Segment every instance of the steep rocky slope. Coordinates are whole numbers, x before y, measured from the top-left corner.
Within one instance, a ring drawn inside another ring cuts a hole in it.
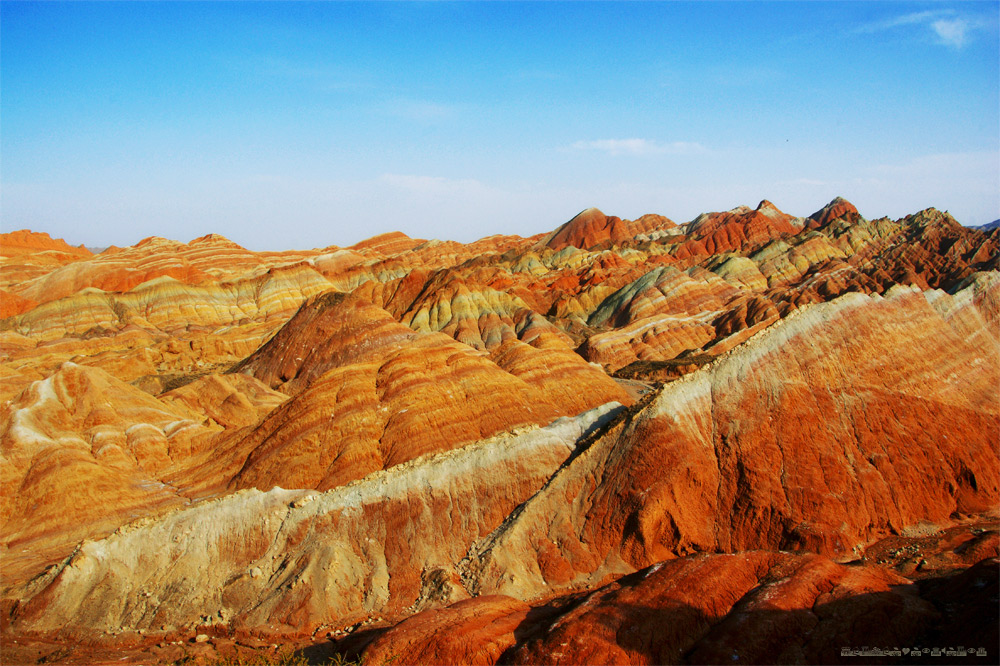
[[[65,363],[56,373],[31,385],[14,401],[3,407],[0,433],[2,548],[5,579],[15,577],[55,558],[62,558],[79,540],[108,533],[137,516],[153,514],[189,503],[189,497],[170,480],[173,474],[202,458],[211,456],[218,436],[254,423],[285,399],[250,378],[207,377],[158,399],[95,368]]]
[[[0,646],[3,658],[154,663],[249,654],[260,641],[408,663],[630,663],[837,662],[843,645],[897,643],[990,635],[1000,491],[1000,235],[966,228],[935,208],[899,219],[867,219],[840,197],[806,218],[792,216],[766,201],[677,223],[655,214],[628,221],[589,208],[546,235],[489,237],[467,245],[384,234],[347,248],[255,253],[213,234],[184,243],[157,238],[95,254],[44,235],[21,231],[0,238]],[[954,609],[957,598],[972,599],[985,611],[966,616]]]
[[[1000,281],[993,273],[954,297],[899,287],[884,298],[853,294],[807,309],[761,333],[707,367],[664,387],[648,406],[575,458],[499,532],[479,545],[469,558],[470,576],[478,592],[526,596],[539,589],[593,583],[675,555],[760,548],[848,554],[874,538],[993,509],[1000,498],[1000,472],[996,442],[1000,440],[1000,410],[995,389],[1000,383],[997,330],[974,303],[995,300]]]
[[[363,299],[330,292],[307,302],[278,334],[236,368],[295,396],[238,445],[249,453],[232,456],[247,460],[233,480],[233,487],[290,487],[327,489],[422,455],[468,443],[525,425],[548,423],[558,416],[574,414],[610,401],[632,402],[626,393],[609,377],[565,348],[538,348],[513,340],[488,355],[439,333],[419,333],[395,321],[388,312]]]
[[[519,504],[532,495],[572,452],[577,442],[621,409],[613,403],[574,418],[485,441],[376,474],[355,483],[320,494],[303,490],[246,491],[125,527],[108,539],[88,543],[27,587],[16,626],[32,630],[58,630],[70,635],[133,629],[172,631],[179,626],[221,621],[277,633],[310,634],[321,624],[346,626],[377,615],[397,618],[406,611],[467,596],[455,567],[472,542],[494,530]]]
[[[37,261],[40,256],[65,256],[67,261],[72,261],[68,257],[79,258],[90,258],[93,253],[82,246],[78,247],[73,247],[61,239],[52,239],[48,233],[24,230],[0,234],[0,256],[7,258],[22,255],[28,255]]]

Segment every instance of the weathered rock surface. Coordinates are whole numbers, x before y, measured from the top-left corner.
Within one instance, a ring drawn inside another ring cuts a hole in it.
[[[685,230],[689,240],[683,243],[679,257],[702,254],[720,254],[728,251],[749,249],[782,235],[795,235],[805,226],[802,220],[786,214],[779,210],[769,201],[763,199],[755,210],[744,206],[722,213],[709,213],[701,215],[687,225]]]
[[[485,595],[461,601],[448,607],[421,612],[400,623],[374,641],[362,652],[366,661],[372,663],[398,662],[410,664],[445,665],[458,664],[495,665],[518,641],[518,634],[523,631],[533,608],[526,603],[503,595]],[[545,663],[550,655],[546,653],[546,659],[535,663]]]
[[[879,536],[928,524],[946,524],[956,516],[988,511],[1000,498],[998,451],[1000,419],[996,388],[1000,383],[997,332],[976,306],[975,287],[951,296],[898,287],[885,298],[854,294],[806,310],[775,325],[711,365],[664,387],[653,402],[574,459],[516,516],[469,555],[469,576],[476,591],[525,597],[545,588],[592,584],[607,575],[624,573],[668,557],[698,551],[736,551],[760,548],[846,554]],[[995,273],[979,286],[980,303],[994,298],[1000,284]]]
[[[29,230],[19,230],[0,234],[0,256],[7,257],[12,257],[20,255],[37,255],[47,253],[50,257],[62,255],[77,258],[86,258],[91,257],[93,253],[82,246],[78,247],[71,246],[62,239],[54,239],[44,232],[33,232]]]
[[[0,319],[12,317],[32,309],[37,303],[33,301],[4,290],[0,289]]]
[[[0,454],[3,493],[0,508],[5,581],[35,566],[61,557],[83,538],[102,535],[139,516],[154,514],[189,503],[187,496],[171,482],[173,475],[204,457],[213,457],[212,447],[223,431],[256,424],[263,415],[287,398],[246,377],[206,377],[158,399],[95,368],[66,363],[52,376],[33,383],[15,400],[1,409]],[[224,486],[229,478],[215,479]]]
[[[565,348],[537,348],[512,339],[489,356],[439,333],[418,333],[394,321],[387,312],[362,299],[331,292],[308,302],[270,342],[236,368],[297,396],[268,417],[254,432],[238,443],[240,453],[228,456],[246,461],[232,482],[236,488],[277,486],[325,490],[425,454],[452,448],[522,426],[546,424],[558,416],[572,415],[609,401],[632,402],[628,396],[612,379]]]
[[[632,239],[641,234],[656,230],[668,230],[677,226],[665,217],[654,215],[646,215],[634,221],[625,220],[612,216],[607,216],[596,208],[590,208],[581,212],[544,239],[541,244],[555,250],[570,246],[582,249],[588,249],[603,243],[618,243]]]
[[[2,455],[2,507],[5,578],[15,570],[22,557],[34,558],[39,550],[64,548],[90,535],[117,527],[138,513],[180,505],[185,502],[159,480],[160,473],[171,464],[171,452],[179,446],[188,448],[206,430],[186,416],[165,406],[156,399],[97,370],[67,363],[51,377],[34,383],[3,411],[0,451]]]
[[[125,293],[107,292],[90,286],[67,297],[42,303],[33,309],[9,320],[6,326],[21,333],[45,341],[68,335],[79,335],[93,329],[120,330],[131,324],[153,330],[175,332],[199,328],[210,330],[233,325],[252,319],[263,321],[276,318],[283,320],[290,316],[305,298],[329,289],[332,285],[316,271],[306,265],[271,270],[262,276],[226,283],[187,284],[167,275],[144,281]]]
[[[856,207],[850,202],[843,198],[838,196],[820,210],[809,216],[808,227],[813,228],[823,226],[839,218],[845,218],[855,221],[860,215]]]
[[[85,542],[75,554],[23,589],[17,625],[20,630],[61,631],[66,635],[84,635],[89,631],[139,629],[150,630],[217,621],[278,633],[309,635],[318,625],[346,626],[374,616],[398,617],[407,611],[468,596],[454,567],[475,540],[495,529],[517,506],[533,494],[572,452],[577,442],[616,413],[612,403],[572,419],[562,419],[548,427],[500,437],[392,469],[323,494],[302,490],[246,491],[127,526],[105,540]]]
[[[547,235],[493,236],[467,245],[388,234],[344,248],[254,253],[212,233],[185,244],[157,238],[95,254],[28,231],[0,238],[0,449],[3,660],[10,661],[12,639],[146,644],[138,629],[176,638],[152,659],[208,661],[228,655],[222,643],[264,634],[308,641],[313,630],[384,626],[426,609],[372,645],[373,654],[483,663],[590,659],[581,652],[560,653],[574,625],[587,632],[599,660],[685,659],[729,662],[738,642],[750,660],[828,660],[825,650],[836,640],[903,640],[923,618],[912,587],[947,617],[920,636],[987,633],[989,622],[946,610],[959,598],[995,588],[979,561],[997,556],[996,532],[949,532],[997,508],[1000,479],[1000,234],[965,228],[934,208],[897,220],[869,220],[839,197],[807,219],[788,215],[767,201],[679,224],[652,214],[630,222],[590,208]],[[660,616],[679,627],[711,611],[719,621],[692,643],[640,629]],[[683,614],[667,597],[686,588],[687,567],[704,567],[703,595]],[[535,429],[610,401],[639,403],[594,426],[594,414]],[[728,572],[751,587],[742,592],[710,582]],[[876,621],[868,634],[856,627],[895,608],[901,623]],[[821,557],[777,553],[781,549],[864,563],[845,568]],[[754,587],[785,614],[761,613]],[[470,639],[441,642],[442,632],[456,626]],[[665,560],[647,579],[620,577]]]
[[[854,663],[872,656],[841,654],[842,648],[893,650],[961,645],[984,649],[986,659],[997,653],[998,613],[995,602],[999,569],[997,523],[993,522],[959,526],[920,537],[889,537],[872,544],[861,560],[842,565],[819,555],[753,551],[729,555],[696,554],[660,562],[597,589],[544,598],[527,603],[501,595],[486,595],[417,614],[380,633],[362,652],[368,663],[561,663],[717,664],[726,663]],[[890,663],[907,658],[901,651]]]
[[[933,605],[919,596],[916,585],[894,573],[875,567],[848,567],[819,556],[755,551],[732,555],[699,555],[658,563],[567,603],[569,609],[548,618],[545,606],[532,607],[505,596],[486,596],[416,615],[379,637],[364,652],[365,659],[379,664],[395,658],[403,663],[440,664],[470,663],[485,664],[612,664],[839,663],[842,646],[911,646],[939,616]]]

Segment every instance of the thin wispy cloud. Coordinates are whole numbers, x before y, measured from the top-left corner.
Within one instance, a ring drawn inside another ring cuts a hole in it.
[[[879,21],[866,24],[858,27],[856,31],[860,33],[874,33],[883,31],[902,26],[928,23],[944,15],[953,15],[953,11],[934,10],[906,14]]]
[[[984,21],[966,16],[960,16],[954,10],[942,9],[910,13],[862,25],[854,31],[860,34],[873,34],[910,26],[916,26],[925,31],[936,43],[956,49],[962,49],[970,40],[973,32],[987,26]]]
[[[699,154],[707,152],[707,148],[696,142],[679,142],[663,143],[641,138],[630,138],[628,139],[605,139],[574,142],[571,146],[573,150],[602,152],[615,156],[625,155],[632,156],[666,155],[666,154],[681,155]]]
[[[959,49],[963,47],[967,40],[969,31],[972,27],[969,21],[961,18],[953,19],[940,19],[933,22],[931,26],[943,44]]]

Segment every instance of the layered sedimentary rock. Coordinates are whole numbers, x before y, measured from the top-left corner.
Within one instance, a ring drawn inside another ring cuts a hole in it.
[[[21,255],[60,254],[78,258],[84,258],[92,256],[92,252],[83,247],[73,247],[61,239],[52,239],[48,233],[25,230],[11,232],[0,234],[0,256],[10,257]]]
[[[108,292],[125,292],[142,283],[162,277],[169,277],[185,284],[199,284],[207,280],[226,281],[262,273],[276,266],[293,264],[319,252],[289,253],[274,255],[251,252],[219,235],[210,234],[185,244],[158,237],[147,238],[128,248],[111,248],[94,257],[84,250],[87,261],[78,261],[18,286],[18,294],[42,302],[59,299],[89,287]]]
[[[627,224],[590,209],[548,236],[549,241],[580,228],[620,229],[617,233],[577,242],[587,250],[559,241],[553,246],[545,238],[491,237],[469,245],[412,239],[393,233],[348,248],[282,253],[253,253],[213,234],[186,244],[152,238],[130,248],[114,249],[29,279],[0,284],[5,291],[3,328],[40,340],[86,335],[93,331],[121,331],[131,325],[188,337],[208,335],[218,328],[270,323],[272,333],[306,298],[329,289],[358,292],[416,331],[438,330],[476,348],[487,349],[513,337],[524,340],[530,329],[562,331],[565,343],[573,347],[641,319],[683,310],[691,315],[740,307],[736,295],[758,294],[772,301],[781,316],[803,304],[826,301],[848,291],[880,293],[898,283],[951,290],[976,271],[997,269],[1000,253],[996,240],[978,231],[961,227],[950,216],[931,209],[897,221],[864,219],[845,200],[835,200],[805,221],[782,213],[765,200],[754,210],[743,207],[724,213],[710,213],[680,227],[654,215]],[[663,358],[688,348],[689,342],[665,340],[663,345],[618,335],[619,344],[637,348],[636,357]],[[722,305],[676,281],[660,283],[668,269],[704,284],[723,278],[709,290]],[[631,358],[622,348],[605,353],[606,358]]]
[[[258,380],[241,374],[229,374],[223,375],[211,374],[159,395],[160,402],[173,406],[183,407],[193,414],[205,417],[225,428],[238,428],[255,425],[286,400],[286,396],[270,389]]]
[[[809,216],[808,227],[813,228],[823,226],[839,218],[844,218],[855,222],[860,215],[856,207],[850,202],[839,196],[834,198],[831,202],[818,211]]]
[[[532,310],[523,300],[487,285],[469,285],[464,281],[442,272],[435,280],[428,281],[420,294],[401,317],[401,322],[418,331],[440,331],[467,345],[480,349],[494,348],[506,340],[517,339]],[[558,336],[558,330],[545,322],[548,328]]]
[[[653,270],[609,296],[588,319],[590,326],[599,326],[608,322],[618,327],[655,314],[694,314],[707,311],[718,312],[724,309],[726,302],[738,296],[740,291],[710,271],[698,268],[681,271],[674,267],[669,266]]]
[[[215,438],[225,430],[256,424],[261,417],[286,398],[248,377],[207,377],[158,399],[95,368],[65,363],[51,377],[35,382],[2,409],[3,428],[0,432],[3,489],[2,510],[5,571],[7,575],[64,553],[67,547],[83,538],[107,532],[139,516],[152,514],[188,503],[183,491],[171,483],[171,476],[201,456],[211,457]]]
[[[56,548],[123,523],[139,512],[184,504],[182,500],[159,480],[159,474],[171,464],[171,450],[179,446],[188,447],[205,430],[182,414],[166,407],[154,398],[95,369],[66,364],[56,374],[34,384],[3,410],[3,429],[0,435],[0,451],[3,457],[3,540],[9,551],[4,555],[6,569],[22,555],[34,556],[32,543],[47,538]]]
[[[37,303],[33,301],[4,290],[0,289],[0,320],[17,315],[32,309]]]
[[[678,257],[703,254],[719,254],[730,251],[747,249],[783,235],[795,235],[805,226],[803,220],[783,213],[767,200],[762,200],[755,210],[744,206],[722,213],[709,213],[701,215],[687,225],[685,231],[688,238],[682,245]]]
[[[877,567],[847,567],[820,556],[753,551],[736,555],[702,555],[661,562],[587,594],[550,601],[547,605],[529,605],[506,596],[483,596],[419,614],[395,626],[365,649],[364,660],[379,664],[394,659],[404,663],[443,664],[467,663],[562,664],[839,663],[843,646],[909,646],[925,634],[939,614],[933,605],[918,595],[917,586],[897,574]]]
[[[419,333],[394,321],[387,312],[361,298],[329,292],[308,302],[270,342],[236,368],[295,396],[238,445],[242,453],[230,457],[246,460],[233,481],[235,487],[292,487],[326,489],[425,454],[448,449],[521,426],[547,423],[558,416],[575,414],[608,401],[631,402],[627,395],[614,381],[561,345],[551,350],[511,340],[489,356],[440,333]]]
[[[671,220],[657,215],[647,215],[632,221],[606,215],[596,208],[590,208],[583,211],[556,230],[542,241],[543,246],[558,250],[570,245],[585,250],[605,242],[613,244],[633,239],[638,235],[655,230],[667,231],[677,226]]]
[[[274,633],[307,634],[321,624],[347,625],[373,616],[394,617],[432,602],[440,604],[467,596],[454,568],[472,542],[496,528],[518,505],[533,494],[573,450],[577,442],[616,412],[613,404],[571,419],[563,419],[548,427],[500,437],[383,472],[356,483],[321,494],[302,490],[247,491],[127,526],[105,540],[89,542],[27,589],[18,623],[22,629],[85,635],[87,631],[174,628],[208,621],[267,628]]]
[[[239,324],[250,320],[265,321],[275,318],[287,318],[305,298],[330,289],[332,285],[316,271],[306,265],[269,270],[265,275],[229,283],[188,284],[166,275],[146,281],[123,293],[105,291],[91,287],[76,292],[71,296],[46,302],[23,314],[8,321],[7,327],[38,339],[49,340],[68,335],[78,335],[94,329],[119,330],[131,324],[150,329],[169,332],[194,328],[211,329]]]
[[[615,330],[590,336],[581,348],[581,353],[590,360],[599,363],[613,371],[639,360],[650,361],[669,360],[688,350],[701,348],[717,337],[713,321],[718,314],[713,311],[691,315],[685,314],[664,314],[638,319]]]
[[[18,292],[31,280],[45,275],[63,266],[92,257],[92,253],[84,247],[73,247],[61,239],[53,239],[46,233],[32,232],[28,230],[18,231],[0,234],[0,319],[15,315],[30,309],[26,304],[35,305],[37,301]]]
[[[997,331],[976,303],[992,303],[1000,283],[994,273],[954,297],[899,287],[883,298],[854,294],[805,310],[767,330],[705,368],[664,387],[651,404],[573,460],[517,516],[469,556],[469,576],[478,592],[522,596],[547,586],[562,587],[596,581],[609,574],[627,572],[667,557],[698,551],[734,551],[757,548],[800,549],[829,554],[847,552],[880,535],[990,510],[1000,497],[996,446],[1000,433],[996,387],[1000,382]]]
[[[212,234],[187,243],[154,238],[96,255],[32,233],[0,250],[0,449],[2,457],[2,654],[57,660],[56,652],[11,651],[12,639],[55,645],[97,637],[141,652],[140,662],[225,659],[222,634],[306,641],[323,626],[342,637],[363,622],[358,641],[402,620],[373,644],[366,658],[475,663],[617,661],[834,661],[833,644],[981,633],[989,623],[946,610],[963,590],[977,599],[996,582],[981,578],[997,548],[996,528],[970,532],[1000,502],[1000,272],[1000,234],[965,228],[934,208],[897,220],[866,220],[849,202],[838,198],[806,219],[784,213],[767,201],[680,224],[652,214],[630,222],[590,208],[547,235],[489,237],[468,245],[387,234],[344,248],[254,253]],[[945,614],[927,624],[928,601]],[[627,406],[585,413],[612,400]]]

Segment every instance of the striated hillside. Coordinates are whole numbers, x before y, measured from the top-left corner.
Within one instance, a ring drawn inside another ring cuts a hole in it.
[[[953,644],[952,635],[995,658],[1000,481],[1000,231],[966,228],[933,208],[899,219],[870,219],[841,197],[806,217],[791,216],[766,201],[677,223],[658,214],[627,221],[592,208],[534,237],[494,236],[467,245],[386,233],[350,247],[255,253],[213,233],[186,243],[157,238],[96,254],[27,230],[0,236],[0,644],[3,662],[210,663],[285,647],[317,661],[338,654],[370,663],[853,663],[843,647]]]

